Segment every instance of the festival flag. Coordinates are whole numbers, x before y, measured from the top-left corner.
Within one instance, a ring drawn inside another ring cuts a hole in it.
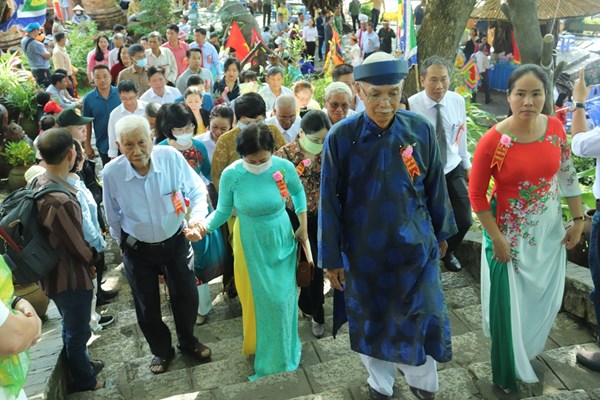
[[[53,5],[55,16],[56,16],[61,20],[63,19],[62,10],[61,11],[59,0],[53,0]]]
[[[264,42],[262,38],[255,29],[256,28],[252,28],[251,34],[252,34],[251,38],[250,47],[254,48],[258,43],[263,43],[264,45]]]
[[[407,61],[409,69],[413,65],[417,65],[417,45],[415,28],[411,1],[399,0],[398,7],[399,29],[402,27],[399,33],[400,40],[399,41],[399,49],[402,53],[404,59]]]
[[[0,25],[0,31],[7,32],[14,24],[23,28],[31,23],[37,22],[41,25],[43,25],[45,21],[46,9],[46,0],[14,0],[15,8],[12,15],[8,20]]]
[[[472,56],[464,65],[461,69],[464,75],[464,80],[465,84],[469,89],[473,90],[477,88],[480,77],[475,61],[475,58]]]
[[[233,21],[231,27],[230,33],[227,41],[225,47],[232,48],[236,50],[236,56],[238,60],[243,61],[250,52],[250,49],[236,21]]]

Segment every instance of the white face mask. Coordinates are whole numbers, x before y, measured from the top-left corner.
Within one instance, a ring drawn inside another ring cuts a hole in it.
[[[259,165],[256,165],[248,163],[244,160],[243,163],[243,167],[249,172],[257,175],[263,173],[269,169],[272,165],[272,158],[267,161]]]
[[[185,133],[177,136],[174,136],[176,140],[177,144],[181,145],[182,146],[186,146],[190,144],[194,133],[190,132],[189,133]]]
[[[242,130],[248,126],[249,125],[242,122],[238,121],[236,124],[237,127],[241,130]]]

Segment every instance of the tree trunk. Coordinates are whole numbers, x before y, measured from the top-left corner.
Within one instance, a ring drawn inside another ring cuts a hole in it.
[[[560,72],[564,67],[566,63],[562,62],[557,66],[555,66],[555,56],[553,55],[554,43],[554,37],[550,34],[542,37],[538,16],[536,0],[510,0],[502,5],[502,10],[512,23],[516,42],[521,56],[521,64],[536,64],[542,67],[548,76],[550,84],[546,93],[546,102],[542,112],[547,115],[554,115],[554,97],[553,93],[554,83]]]
[[[427,4],[425,15],[421,27],[417,33],[418,55],[419,63],[433,55],[437,55],[446,59],[453,64],[460,44],[460,40],[467,24],[470,15],[475,5],[476,0],[429,0]],[[419,89],[416,74],[412,73],[407,77],[405,88],[408,95],[416,93]]]

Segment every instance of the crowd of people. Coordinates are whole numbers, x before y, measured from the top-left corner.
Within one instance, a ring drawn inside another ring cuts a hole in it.
[[[473,223],[472,209],[484,228],[481,283],[484,332],[492,339],[491,354],[494,384],[507,391],[518,391],[518,381],[538,382],[530,361],[541,353],[562,300],[567,249],[578,243],[583,227],[582,202],[565,130],[557,119],[542,114],[549,82],[542,68],[525,64],[512,73],[508,83],[509,117],[490,129],[480,140],[472,157],[467,148],[467,120],[464,98],[449,89],[452,65],[435,55],[419,63],[421,91],[407,98],[402,89],[409,65],[390,54],[393,32],[386,21],[377,35],[377,21],[363,21],[352,1],[352,24],[360,24],[348,62],[337,66],[320,105],[309,80],[299,79],[288,88],[283,83],[287,71],[278,64],[267,65],[261,78],[232,57],[221,60],[204,27],[193,30],[194,43],[186,43],[181,24],[168,24],[165,40],[155,31],[133,44],[124,26],[116,26],[112,37],[98,35],[84,66],[71,66],[65,32],[57,33],[52,53],[38,39],[40,24],[29,24],[21,45],[35,79],[44,90],[37,99],[43,112],[36,144],[38,162],[27,175],[38,187],[51,182],[65,186],[74,196],[52,192],[39,202],[40,221],[60,254],[59,264],[40,284],[62,314],[67,363],[76,391],[104,389],[106,382],[98,377],[104,363],[89,359],[86,344],[92,331],[108,327],[114,318],[96,314],[96,308],[119,294],[101,289],[106,240],[114,240],[120,248],[125,275],[132,290],[137,320],[152,355],[148,368],[154,375],[166,372],[176,354],[170,330],[162,320],[159,282],[164,279],[173,311],[178,350],[199,363],[210,361],[212,350],[196,338],[193,328],[209,319],[212,302],[208,281],[221,274],[227,297],[239,297],[243,310],[243,355],[254,355],[254,373],[249,380],[299,368],[303,348],[298,335],[299,311],[310,320],[313,336],[324,337],[324,273],[344,300],[351,345],[367,368],[370,399],[390,399],[399,368],[417,399],[433,399],[439,387],[436,363],[452,360],[450,321],[441,284],[440,265],[455,273],[463,268],[455,253]],[[28,302],[14,297],[6,278],[0,287],[0,371],[39,338],[40,321]],[[298,243],[308,242],[319,268],[309,286],[297,291]],[[308,17],[302,34],[313,57],[321,40],[320,22]],[[0,394],[23,399],[24,366],[9,385],[0,380]],[[93,90],[79,99],[73,77],[78,68],[85,68]],[[576,223],[565,232],[559,205],[565,196]],[[274,36],[286,35],[284,10],[279,8]],[[581,353],[582,364],[600,367],[600,355]],[[335,30],[340,9],[320,16]],[[6,109],[0,105],[0,131],[8,125]],[[19,341],[3,340],[15,329],[23,329]],[[574,124],[578,138],[585,139],[585,124]],[[10,277],[7,266],[0,261],[0,276]],[[582,143],[579,152],[597,156]],[[493,177],[491,197],[486,193]]]

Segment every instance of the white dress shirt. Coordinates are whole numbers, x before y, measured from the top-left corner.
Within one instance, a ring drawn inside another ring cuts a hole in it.
[[[175,83],[178,75],[178,71],[177,62],[174,55],[170,49],[162,47],[159,47],[160,54],[158,57],[153,54],[152,49],[147,49],[145,52],[147,59],[147,67],[149,68],[153,66],[162,67],[163,69],[166,80],[170,82]]]
[[[129,115],[134,115],[145,116],[145,108],[147,104],[146,101],[138,100],[136,109],[132,112],[128,111],[122,104],[111,111],[109,118],[108,125],[108,131],[109,149],[107,154],[110,158],[114,158],[118,156],[118,147],[116,143],[117,140],[115,128],[117,122],[123,117]]]
[[[303,39],[307,42],[316,42],[316,41],[318,37],[318,33],[316,27],[311,28],[307,26],[305,26],[302,30],[302,35]]]
[[[180,228],[184,222],[186,213],[185,203],[183,202],[184,212],[176,213],[172,198],[172,192],[182,192],[190,201],[190,220],[203,220],[208,212],[206,186],[198,175],[189,165],[181,153],[172,146],[155,146],[152,151],[149,172],[144,176],[138,174],[123,154],[105,165],[103,172],[103,200],[111,235],[120,244],[121,230],[140,241],[148,243],[159,243],[173,236]]]
[[[277,96],[273,93],[268,85],[264,85],[264,87],[258,92],[264,100],[266,104],[266,110],[267,116],[271,115],[271,111],[273,110]],[[293,92],[288,88],[282,85],[280,95],[288,94],[293,96]]]
[[[361,41],[362,55],[364,59],[365,53],[371,53],[376,51],[380,47],[380,43],[378,34],[374,31],[370,33],[366,31],[362,33]]]
[[[121,48],[113,48],[109,53],[109,69],[111,69],[114,65],[118,63],[118,57],[120,49]]]
[[[265,119],[265,124],[270,125],[275,125],[283,135],[285,138],[287,143],[294,141],[300,130],[301,118],[297,117],[292,125],[288,130],[284,130],[279,123],[279,122],[275,116]]]
[[[467,149],[467,131],[465,101],[461,95],[448,90],[443,99],[439,102],[441,106],[440,110],[442,115],[447,144],[447,161],[444,167],[444,173],[447,174],[456,168],[461,162],[464,169],[471,169],[471,156]],[[423,116],[433,125],[435,130],[437,110],[435,109],[436,102],[427,96],[424,90],[409,98],[410,110]]]
[[[174,103],[176,99],[182,96],[181,92],[177,88],[169,86],[164,86],[164,93],[162,97],[157,95],[152,88],[148,89],[140,98],[140,100],[150,103],[154,102],[159,104]]]
[[[600,126],[596,126],[595,128],[586,132],[576,133],[572,138],[572,150],[574,155],[581,157],[592,157],[597,159],[600,158]],[[596,168],[595,179],[592,190],[596,199],[600,199],[600,165],[596,159]]]
[[[211,136],[211,132],[210,131],[206,131],[206,132],[194,138],[196,139],[202,143],[203,143],[207,151],[209,158],[211,165],[212,161],[214,152],[216,146],[216,142],[214,142]]]

